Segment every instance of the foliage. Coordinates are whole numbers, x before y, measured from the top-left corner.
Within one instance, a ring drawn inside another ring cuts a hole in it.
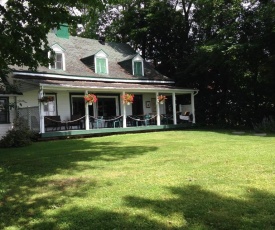
[[[124,104],[129,103],[133,103],[134,99],[134,94],[125,94],[121,96],[122,99]]]
[[[0,147],[6,148],[15,147],[21,147],[29,145],[31,145],[33,140],[34,141],[37,140],[38,136],[37,133],[34,132],[30,130],[28,126],[26,121],[22,117],[18,117],[18,118],[14,120],[14,128],[8,131],[5,136],[2,137],[0,141]]]
[[[142,1],[135,1],[127,2],[114,10],[111,6],[106,16],[101,19],[105,27],[102,27],[101,33],[105,35],[107,40],[126,43],[130,43],[133,48],[139,51],[143,57],[151,61],[163,73],[172,76],[178,64],[178,60],[182,58],[184,54],[189,47],[188,43],[186,39],[188,32],[184,19],[179,11],[176,11],[174,5],[169,2],[171,1],[153,1],[146,0]]]
[[[80,139],[41,142],[19,149],[0,149],[0,229],[103,229],[139,229],[148,230],[171,229],[203,229],[207,230],[220,229],[274,229],[275,220],[274,215],[275,198],[274,183],[274,150],[275,140],[273,136],[260,137],[252,135],[234,135],[230,132],[189,130],[187,131],[173,131],[118,135]]]
[[[253,127],[256,132],[260,132],[275,133],[275,120],[271,117],[264,117],[262,121],[262,122],[255,124],[253,124]]]
[[[0,39],[1,46],[0,69],[8,69],[9,65],[27,66],[31,69],[37,68],[39,64],[45,65],[45,66],[49,64],[47,53],[50,49],[48,45],[47,36],[48,33],[51,29],[56,28],[62,23],[73,23],[74,19],[69,15],[64,3],[68,6],[72,6],[72,2],[63,0],[56,1],[50,0],[46,0],[42,2],[38,1],[22,0],[23,1],[8,0],[5,6],[0,5],[0,12],[1,16],[0,27],[1,34]]]
[[[97,102],[98,99],[97,99],[96,95],[92,94],[88,94],[84,96],[84,98],[85,102],[90,103],[88,102],[93,103]]]
[[[196,98],[196,104],[200,106],[196,109],[198,121],[208,124],[222,124],[225,126],[248,126],[252,127],[252,123],[258,123],[264,116],[275,115],[274,104],[274,93],[275,79],[270,77],[270,73],[274,73],[274,60],[275,48],[271,41],[275,35],[274,31],[275,11],[274,2],[270,1],[252,1],[247,5],[240,1],[220,1],[212,2],[196,1],[193,20],[196,22],[196,28],[192,36],[196,36],[196,45],[194,51],[187,64],[182,66],[182,70],[183,74],[178,74],[177,79],[181,85],[187,87],[195,87],[200,89],[200,93]]]
[[[70,14],[79,17],[79,24],[71,25],[70,30],[71,35],[75,36],[79,36],[81,37],[97,39],[100,35],[99,29],[100,19],[101,16],[105,10],[107,8],[111,5],[117,4],[124,1],[125,0],[103,0],[105,1],[97,0],[93,0],[92,2],[82,1],[76,1],[75,6],[74,8],[70,8]]]

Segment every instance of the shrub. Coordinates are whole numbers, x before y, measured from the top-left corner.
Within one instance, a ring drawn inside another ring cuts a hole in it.
[[[13,129],[8,131],[6,135],[0,140],[0,147],[8,148],[9,147],[21,147],[29,145],[31,145],[33,140],[34,141],[37,140],[37,133],[34,132],[30,130],[26,124],[25,120],[23,118],[19,118],[14,121],[14,127]]]
[[[271,117],[264,117],[262,121],[263,122],[261,122],[257,124],[253,124],[253,127],[255,132],[275,132],[275,120]]]

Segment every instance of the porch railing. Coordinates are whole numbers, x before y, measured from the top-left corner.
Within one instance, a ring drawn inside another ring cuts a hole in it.
[[[38,106],[34,106],[32,107],[18,108],[18,114],[21,119],[22,117],[21,121],[22,119],[25,123],[30,129],[34,131],[38,131],[40,130],[39,119],[39,108]]]

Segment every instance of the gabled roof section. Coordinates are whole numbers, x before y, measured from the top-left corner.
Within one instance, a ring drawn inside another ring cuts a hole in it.
[[[57,43],[54,43],[51,47],[54,51],[58,51],[65,52],[65,49]]]
[[[94,54],[96,55],[94,56],[107,57],[109,56],[105,51],[101,49],[102,50],[100,50]]]
[[[49,33],[48,38],[49,44],[57,45],[66,51],[66,69],[62,71],[62,75],[67,77],[76,76],[105,79],[118,79],[131,80],[135,79],[147,81],[147,80],[158,81],[171,81],[170,79],[156,71],[151,65],[144,61],[144,76],[133,76],[132,71],[127,71],[127,65],[125,68],[123,63],[127,64],[127,59],[131,59],[138,54],[127,44],[109,42],[101,43],[97,40],[72,36],[67,39],[58,37],[53,33]],[[105,75],[95,73],[94,62],[94,55],[102,50],[108,55],[108,66],[109,72]],[[40,66],[36,73],[45,74],[56,74],[57,76],[61,75],[60,71]],[[25,67],[12,67],[16,71],[22,71],[26,72],[29,68]]]
[[[133,75],[133,61],[138,60],[143,61],[143,58],[138,54],[132,54],[134,55],[130,55],[125,58],[122,61],[118,62],[119,65],[128,72],[128,73]]]

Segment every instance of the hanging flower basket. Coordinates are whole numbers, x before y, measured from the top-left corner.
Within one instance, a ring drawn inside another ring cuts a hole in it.
[[[125,104],[129,105],[133,103],[134,99],[134,94],[125,94],[121,96],[122,99],[124,104]]]
[[[97,99],[96,95],[92,94],[86,94],[84,97],[85,102],[89,104],[90,105],[91,105],[96,102],[97,102],[98,99]]]
[[[163,95],[159,95],[157,98],[157,100],[160,104],[164,104],[164,103],[167,98],[167,97]]]
[[[37,100],[40,102],[46,104],[49,102],[54,101],[54,97],[52,96],[44,96],[41,98]]]

